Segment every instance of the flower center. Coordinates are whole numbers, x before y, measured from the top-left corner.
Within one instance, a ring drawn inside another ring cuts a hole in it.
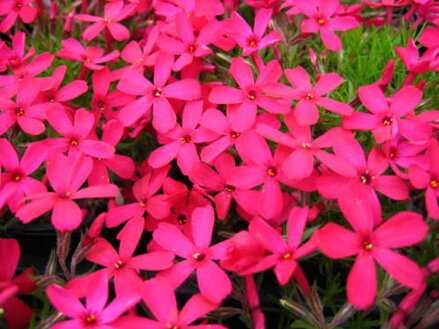
[[[192,256],[192,257],[195,261],[199,262],[203,261],[206,257],[206,254],[202,253],[197,253],[199,252],[195,253]]]
[[[69,199],[72,194],[72,192],[70,191],[68,191],[64,193],[59,193],[58,196],[59,198],[64,199]]]
[[[309,143],[303,143],[301,144],[302,148],[306,149],[310,149],[311,148],[311,144]]]
[[[117,269],[119,269],[123,267],[124,266],[124,262],[120,260],[119,260],[114,264],[114,268]]]
[[[162,91],[161,88],[157,88],[153,90],[153,96],[156,97],[160,97],[162,95]]]
[[[184,144],[192,142],[191,141],[191,136],[187,135],[182,137],[181,136],[180,142]]]
[[[224,189],[225,189],[226,192],[231,192],[235,191],[235,187],[231,185],[226,185]]]
[[[17,8],[15,9],[21,9],[22,7],[22,3],[21,2],[17,2],[15,7]]]
[[[370,184],[372,179],[370,175],[367,173],[365,173],[361,175],[360,178],[361,183],[366,184]]]
[[[169,329],[180,329],[179,326],[175,325],[171,324],[173,323],[168,322],[167,324],[166,322],[166,328]]]
[[[233,131],[230,133],[231,138],[234,139],[235,139],[241,136],[241,133]]]
[[[250,100],[255,100],[257,96],[257,95],[256,91],[252,90],[250,90],[247,95],[247,98]]]
[[[188,52],[191,54],[193,54],[195,51],[196,50],[196,46],[194,45],[190,45],[188,48]]]
[[[370,250],[374,247],[372,243],[369,241],[367,240],[363,242],[363,248],[366,250]]]
[[[267,171],[267,174],[272,177],[275,177],[277,174],[277,169],[274,167],[269,167]]]
[[[86,63],[90,63],[91,62],[91,58],[90,57],[86,57],[85,60]]]
[[[95,315],[88,315],[85,319],[85,321],[86,323],[91,325],[96,324],[96,322],[97,320]]]
[[[249,38],[248,44],[249,46],[254,48],[258,46],[258,42],[256,38],[251,38],[250,40]]]
[[[19,117],[24,115],[25,111],[24,108],[20,107],[21,108],[16,108],[15,111],[15,115]]]
[[[144,201],[139,202],[139,205],[142,207],[146,207],[147,205],[147,204],[146,200],[142,200]]]
[[[314,99],[314,97],[311,93],[307,93],[304,98],[306,100],[310,100]]]
[[[318,17],[317,22],[319,25],[324,25],[326,22],[327,21],[323,18],[319,18]]]
[[[105,102],[103,100],[99,100],[101,101],[98,101],[97,105],[101,110],[105,108]]]
[[[382,124],[385,125],[391,125],[393,122],[393,118],[388,116],[387,116],[383,118]]]
[[[429,184],[431,187],[435,189],[438,188],[439,184],[439,183],[436,179],[432,179]]]
[[[178,224],[183,225],[187,222],[187,217],[183,215],[179,215],[178,219],[177,220]]]
[[[74,147],[78,146],[79,145],[79,141],[75,138],[72,138],[70,141],[70,145]]]
[[[282,257],[284,259],[290,259],[292,256],[293,255],[289,252],[285,253]]]
[[[112,19],[110,18],[104,18],[104,22],[108,24],[110,24],[112,21]]]
[[[20,173],[13,173],[11,179],[16,182],[19,182],[23,177],[24,176]]]

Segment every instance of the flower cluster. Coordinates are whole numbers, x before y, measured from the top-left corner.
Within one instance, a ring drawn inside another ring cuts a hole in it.
[[[336,0],[248,0],[244,1],[224,0],[128,0],[86,1],[65,5],[55,1],[29,0],[5,0],[0,3],[0,32],[7,34],[0,44],[0,208],[4,215],[5,232],[15,216],[22,225],[43,220],[52,224],[58,235],[57,255],[62,274],[47,270],[41,276],[29,269],[14,278],[21,250],[16,239],[0,239],[0,311],[10,329],[26,328],[34,311],[15,295],[32,293],[38,286],[53,306],[54,314],[43,321],[44,328],[114,328],[221,329],[227,326],[218,315],[230,299],[237,299],[243,305],[238,314],[248,313],[253,328],[265,329],[265,318],[255,277],[273,268],[275,280],[282,289],[297,287],[307,299],[315,297],[314,276],[304,267],[308,262],[355,257],[343,281],[347,302],[362,311],[387,298],[396,287],[409,293],[388,323],[391,328],[403,328],[405,319],[428,288],[427,278],[439,271],[435,237],[439,215],[439,111],[428,106],[433,100],[424,95],[435,85],[426,79],[439,73],[439,2],[431,0],[395,1],[364,1],[360,4],[345,5]],[[386,28],[397,22],[426,26],[418,36],[395,48],[395,57],[385,66],[381,79],[357,87],[326,60],[335,52],[344,60],[340,31]],[[45,28],[58,45],[46,51],[26,45]],[[434,251],[424,263],[415,258],[408,247],[428,241]],[[182,308],[175,294],[193,278],[195,289]],[[75,251],[69,249],[72,232],[85,231]],[[308,317],[305,309],[305,320],[326,328],[323,313]],[[78,273],[76,265],[82,261],[94,264],[91,271]],[[288,55],[293,47],[302,48],[300,61]],[[105,234],[111,229],[118,232],[115,241]],[[347,89],[353,89],[354,99],[346,99]],[[395,74],[398,57],[402,79]],[[321,51],[308,47],[312,39]],[[395,281],[391,287],[383,285],[383,280]],[[394,9],[408,9],[403,16]]]

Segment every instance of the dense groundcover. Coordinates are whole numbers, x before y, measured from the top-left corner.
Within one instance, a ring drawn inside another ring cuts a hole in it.
[[[234,329],[439,328],[439,252],[437,246],[439,230],[439,2],[435,0],[375,0],[365,1],[313,0],[0,0],[0,327],[15,329],[34,328],[75,329]]]

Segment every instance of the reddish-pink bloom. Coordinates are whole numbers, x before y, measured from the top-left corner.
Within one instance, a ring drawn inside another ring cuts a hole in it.
[[[7,328],[12,329],[27,329],[33,313],[32,309],[15,296],[18,294],[25,294],[35,289],[35,285],[28,275],[33,275],[33,271],[29,269],[14,278],[20,256],[20,248],[16,239],[0,239],[0,258],[1,262],[0,273],[0,307],[3,311],[3,315],[6,321]]]
[[[426,153],[428,164],[428,171],[416,165],[410,166],[409,169],[409,177],[412,184],[419,189],[426,189],[425,200],[428,216],[439,221],[439,202],[438,204],[439,196],[439,150],[437,142],[432,142]]]
[[[27,195],[37,193],[46,192],[46,186],[42,183],[29,175],[39,168],[42,163],[46,158],[47,150],[41,143],[33,143],[28,146],[20,162],[14,148],[8,140],[4,139],[0,139],[0,157],[3,168],[7,170],[7,173],[3,173],[2,184],[0,191],[0,209],[7,203],[13,213],[22,205],[23,198]]]
[[[34,5],[34,0],[4,0],[0,5],[0,16],[6,15],[3,19],[0,24],[0,33],[6,33],[13,26],[16,21],[18,17],[25,23],[31,23],[36,17],[38,12]]]
[[[399,135],[400,135],[412,141],[424,141],[430,137],[431,128],[426,123],[419,120],[412,120],[404,119],[402,117],[413,116],[415,107],[418,105],[422,98],[422,92],[417,88],[413,86],[404,86],[389,99],[385,97],[383,92],[377,85],[361,86],[358,91],[360,100],[372,113],[356,112],[349,116],[343,118],[343,125],[346,129],[371,130],[377,142],[382,143],[390,140]]]
[[[58,108],[48,112],[48,120],[52,127],[60,134],[64,136],[59,138],[50,138],[43,141],[51,150],[58,152],[81,153],[98,158],[112,158],[114,155],[115,149],[113,145],[104,141],[99,141],[91,137],[91,135],[94,131],[94,115],[82,108],[75,111],[73,120],[66,110]]]
[[[317,106],[318,105],[330,111],[343,116],[349,116],[354,112],[353,108],[349,105],[323,96],[335,89],[345,80],[336,73],[329,73],[318,76],[315,86],[312,86],[308,73],[300,66],[293,69],[289,69],[285,70],[285,74],[288,80],[294,89],[284,86],[277,86],[273,88],[270,86],[269,90],[272,94],[297,100],[299,100],[294,110],[297,121],[300,125],[312,125],[318,122],[319,118],[319,112]]]
[[[153,328],[157,329],[166,328],[172,329],[176,328],[183,329],[226,329],[223,325],[205,324],[191,325],[191,323],[217,308],[218,304],[210,302],[200,294],[195,294],[186,302],[181,311],[178,310],[177,301],[173,287],[164,279],[158,278],[154,278],[144,282],[142,289],[142,298],[148,308],[156,320],[152,320],[148,318],[131,315],[122,317],[114,323],[117,328]]]
[[[23,32],[17,32],[16,34],[10,37],[12,42],[12,50],[4,43],[0,48],[0,71],[5,71],[8,67],[14,72],[18,71],[27,65],[26,61],[34,56],[36,52],[35,48],[31,48],[25,53],[25,48],[26,34]]]
[[[215,104],[232,104],[228,109],[228,114],[231,118],[233,130],[242,131],[249,128],[256,122],[257,110],[258,106],[272,113],[287,113],[290,108],[289,103],[274,97],[272,90],[276,90],[280,84],[276,81],[282,76],[282,69],[277,61],[272,61],[265,66],[261,71],[258,78],[255,83],[251,67],[241,58],[234,58],[230,67],[229,72],[237,83],[240,89],[227,86],[219,86],[212,89],[209,95],[209,101]],[[270,91],[265,90],[265,86],[271,86]]]
[[[183,174],[188,174],[194,163],[200,162],[196,146],[197,143],[209,142],[216,137],[216,134],[197,126],[203,111],[203,101],[195,101],[193,102],[188,102],[183,110],[182,117],[182,125],[177,125],[165,135],[159,135],[158,139],[164,145],[154,150],[149,156],[148,163],[154,168],[158,168],[168,164],[175,158],[179,167]]]
[[[122,78],[117,87],[121,91],[131,95],[142,96],[121,109],[119,113],[119,118],[127,127],[133,124],[144,115],[148,115],[152,106],[153,118],[153,126],[158,131],[164,133],[175,127],[176,121],[176,114],[169,101],[168,98],[190,101],[200,98],[201,94],[201,90],[199,82],[193,79],[183,79],[175,82],[167,83],[171,76],[171,69],[174,63],[173,56],[163,52],[159,55],[160,59],[156,64],[154,70],[154,79],[152,83],[143,76],[136,72],[132,72],[128,73]]]
[[[439,52],[439,47],[436,47],[423,52],[422,56],[419,56],[419,52],[415,45],[414,39],[409,38],[406,48],[400,47],[395,47],[395,51],[401,59],[409,73],[415,75],[409,82],[413,81],[416,76],[417,75],[425,73],[437,66],[439,70],[439,59],[437,59],[437,56]],[[436,58],[436,63],[434,61]]]
[[[168,216],[170,212],[170,205],[167,196],[162,194],[156,194],[161,188],[171,166],[167,166],[154,170],[150,169],[143,177],[136,181],[132,189],[134,197],[137,202],[127,204],[110,209],[107,218],[107,227],[115,227],[128,220],[135,217],[142,217],[145,213],[157,219],[162,219]]]
[[[130,308],[135,305],[137,298],[132,296],[120,295],[115,298],[111,303],[107,305],[108,295],[108,277],[106,272],[100,272],[94,276],[93,280],[89,283],[85,300],[85,305],[82,304],[78,297],[74,295],[72,291],[55,284],[52,284],[47,288],[46,293],[53,306],[60,312],[70,319],[66,321],[59,322],[50,328],[56,329],[68,329],[72,328],[81,329],[92,329],[115,328],[110,324],[117,319]]]
[[[115,289],[117,296],[123,296],[131,295],[140,299],[140,293],[139,288],[142,284],[143,280],[138,273],[139,270],[148,271],[159,271],[171,267],[173,264],[174,253],[166,251],[156,251],[135,256],[133,255],[144,230],[144,220],[140,217],[136,217],[129,221],[121,231],[118,236],[120,241],[119,252],[106,240],[102,238],[97,238],[91,248],[84,257],[88,260],[105,267],[105,269],[99,270],[88,275],[77,278],[69,282],[68,288],[75,291],[76,294],[82,295],[86,295],[87,287],[94,277],[103,271],[107,272],[108,279],[114,278]]]
[[[411,212],[401,212],[383,222],[381,218],[375,220],[368,204],[361,199],[357,193],[351,193],[349,201],[341,204],[341,209],[354,231],[353,232],[335,223],[329,223],[317,232],[317,240],[318,248],[327,256],[334,259],[357,256],[355,262],[349,274],[347,284],[347,295],[349,302],[360,309],[364,309],[372,305],[375,298],[377,286],[377,277],[375,261],[379,263],[393,278],[402,284],[414,289],[419,289],[424,282],[424,276],[417,264],[407,257],[393,251],[392,249],[405,247],[418,243],[424,239],[428,231],[428,226],[423,220],[421,215]],[[379,227],[374,228],[378,223]]]
[[[84,48],[78,40],[72,38],[62,40],[63,48],[56,53],[58,57],[76,61],[82,62],[85,67],[91,70],[100,70],[104,68],[104,66],[98,64],[104,63],[110,61],[112,61],[119,57],[119,51],[113,51],[106,55],[104,55],[104,51],[99,48],[89,46]]]
[[[206,206],[197,208],[192,212],[191,221],[191,239],[186,236],[174,225],[166,223],[159,223],[158,227],[153,234],[154,239],[163,249],[172,251],[178,256],[184,258],[184,260],[176,264],[171,268],[160,273],[159,276],[169,279],[174,287],[180,286],[195,269],[199,288],[203,296],[215,303],[219,303],[231,292],[232,288],[231,282],[227,275],[213,260],[220,260],[224,254],[226,245],[223,242],[210,247],[215,219],[214,210],[210,204]]]
[[[253,31],[245,20],[235,11],[233,12],[229,21],[228,22],[228,32],[243,50],[243,56],[247,56],[261,49],[274,45],[282,40],[280,33],[275,30],[270,32],[268,35],[264,36],[264,35],[272,16],[272,9],[259,9],[256,13]]]
[[[118,192],[118,187],[112,184],[102,185],[97,185],[80,189],[92,170],[92,159],[81,155],[80,153],[73,154],[68,157],[58,153],[48,162],[46,174],[54,192],[44,192],[30,195],[26,198],[31,201],[22,206],[15,215],[24,223],[28,223],[32,221],[52,209],[51,221],[57,230],[64,231],[68,231],[76,229],[82,222],[83,216],[81,209],[74,200],[89,198],[105,198],[114,197]]]
[[[135,5],[131,4],[124,6],[124,1],[114,1],[114,2],[106,4],[104,8],[104,17],[93,16],[86,14],[81,14],[75,15],[76,19],[87,22],[91,22],[95,23],[91,25],[84,30],[81,35],[83,39],[88,41],[94,39],[100,32],[106,28],[113,38],[119,41],[121,41],[129,38],[130,34],[129,30],[124,26],[122,24],[118,23],[127,17],[133,12]]]
[[[334,16],[339,5],[339,0],[320,0],[314,1],[298,0],[297,4],[303,14],[309,18],[302,21],[301,30],[306,33],[312,33],[319,32],[325,46],[332,51],[337,51],[341,49],[342,45],[341,41],[334,31],[345,31],[353,29],[359,26],[359,22],[352,16]]]

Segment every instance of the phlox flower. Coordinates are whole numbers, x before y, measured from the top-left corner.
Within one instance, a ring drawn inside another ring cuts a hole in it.
[[[276,96],[285,97],[290,99],[299,100],[294,110],[295,116],[299,125],[312,125],[318,122],[319,118],[319,112],[317,106],[318,105],[330,111],[343,116],[348,116],[352,114],[354,110],[350,105],[323,96],[329,93],[340,85],[344,80],[341,76],[335,73],[329,73],[318,76],[315,86],[312,86],[308,73],[300,66],[293,69],[288,69],[284,71],[287,79],[294,88],[294,89],[284,86],[270,86],[266,87],[266,91]]]
[[[7,328],[12,329],[27,329],[33,313],[32,309],[19,299],[16,295],[27,293],[35,289],[36,286],[29,276],[33,274],[33,270],[29,269],[14,278],[20,257],[20,248],[16,239],[6,239],[0,238],[0,258],[1,262],[0,273],[0,307],[3,311],[2,315],[6,321]]]
[[[258,78],[255,83],[251,67],[241,58],[234,58],[230,67],[229,72],[237,83],[240,89],[227,86],[219,86],[212,89],[209,95],[209,102],[216,104],[232,104],[227,108],[232,122],[232,128],[238,131],[241,131],[250,128],[256,121],[258,106],[272,113],[287,113],[290,108],[288,102],[277,98],[271,93],[271,89],[275,90],[280,84],[277,82],[282,74],[282,70],[278,61],[272,61],[265,66],[261,71]],[[270,91],[264,90],[267,85],[271,86]]]
[[[87,22],[91,22],[95,23],[91,25],[84,30],[81,35],[83,39],[88,41],[93,39],[101,32],[105,29],[108,29],[108,31],[114,39],[121,41],[129,38],[130,34],[129,30],[119,22],[123,20],[131,14],[135,8],[135,4],[124,5],[124,1],[115,1],[105,5],[104,10],[104,17],[93,16],[86,14],[78,14],[73,17],[79,20]]]
[[[80,153],[72,154],[68,157],[58,153],[48,162],[46,173],[50,184],[54,191],[52,192],[43,192],[29,195],[26,199],[31,201],[22,206],[15,214],[23,223],[29,223],[52,209],[51,220],[56,229],[60,231],[68,231],[76,229],[81,223],[83,216],[80,208],[74,200],[90,198],[105,198],[114,197],[118,192],[118,187],[112,184],[100,185],[92,186],[80,189],[92,170],[92,159],[84,156]]]
[[[210,247],[211,242],[215,218],[213,207],[210,204],[206,206],[197,208],[192,212],[191,219],[191,239],[185,235],[174,225],[167,223],[159,223],[158,228],[154,231],[153,236],[154,241],[165,250],[169,250],[173,252],[184,260],[176,264],[172,267],[159,273],[159,276],[169,279],[173,287],[177,287],[181,285],[193,271],[195,271],[199,288],[202,295],[214,303],[220,303],[232,290],[232,285],[230,280],[227,275],[213,260],[221,259],[225,251],[225,243],[220,243]]]
[[[260,8],[256,13],[253,31],[245,20],[235,11],[232,14],[228,22],[228,32],[243,50],[242,56],[248,56],[257,51],[271,46],[281,41],[282,38],[279,32],[275,30],[271,31],[268,35],[264,36],[264,35],[272,16],[272,10],[270,9]]]
[[[35,48],[31,47],[26,53],[25,48],[26,34],[23,32],[18,32],[10,37],[12,42],[12,48],[10,48],[4,44],[0,48],[0,56],[1,62],[0,71],[5,71],[9,67],[12,71],[16,71],[21,69],[23,65],[25,65],[26,61],[34,56],[36,52]]]
[[[180,311],[178,310],[177,301],[173,287],[164,279],[154,278],[144,282],[141,291],[143,300],[150,311],[155,318],[154,320],[144,317],[130,315],[122,317],[114,323],[117,328],[141,328],[172,329],[226,329],[224,326],[215,324],[203,324],[191,325],[191,323],[217,308],[218,304],[210,302],[200,294],[193,295],[186,303]]]
[[[303,14],[309,18],[302,21],[301,30],[305,33],[312,33],[319,32],[325,46],[332,51],[337,51],[341,49],[342,45],[341,41],[334,31],[345,31],[353,29],[359,26],[359,22],[352,16],[334,16],[339,5],[339,0],[318,0],[314,1],[298,0],[297,5]]]
[[[0,16],[6,15],[3,19],[0,24],[0,32],[5,33],[9,31],[19,17],[24,23],[31,23],[36,18],[38,11],[33,5],[35,4],[34,0],[4,0],[0,5]]]
[[[112,302],[107,305],[108,297],[108,276],[106,272],[99,272],[89,284],[85,298],[85,306],[80,300],[72,291],[55,284],[49,285],[46,291],[46,294],[52,304],[58,311],[63,313],[69,320],[59,322],[50,328],[59,329],[68,329],[72,328],[81,329],[107,329],[114,328],[111,323],[117,319],[137,302],[136,297],[130,296],[117,296]]]
[[[349,273],[347,283],[347,296],[350,303],[360,309],[364,309],[372,305],[376,295],[377,284],[376,261],[380,264],[393,278],[402,284],[414,289],[420,288],[424,282],[424,276],[418,265],[407,257],[392,250],[392,249],[405,247],[418,243],[424,239],[428,231],[428,226],[423,220],[421,215],[411,212],[401,212],[383,222],[380,217],[377,222],[368,204],[354,191],[350,196],[349,201],[341,204],[341,209],[345,217],[354,230],[354,232],[334,223],[327,224],[317,232],[317,244],[322,253],[328,257],[336,259],[356,256],[355,262]]]
[[[33,143],[28,146],[20,161],[16,152],[12,144],[7,140],[2,138],[0,141],[0,155],[2,166],[8,172],[3,174],[2,181],[2,185],[0,189],[0,209],[7,203],[13,213],[17,211],[26,195],[37,193],[46,192],[46,185],[34,178],[28,176],[37,170],[46,158],[47,150],[41,143]]]
[[[201,90],[199,82],[193,79],[184,79],[169,83],[168,82],[171,76],[171,69],[174,62],[173,55],[162,52],[159,55],[160,59],[156,64],[154,68],[153,84],[143,76],[136,72],[132,72],[122,77],[117,87],[121,91],[131,95],[140,96],[141,97],[123,107],[119,112],[119,118],[125,126],[129,126],[133,124],[144,115],[148,115],[152,107],[153,117],[153,127],[158,131],[164,133],[175,127],[176,121],[176,114],[169,101],[168,98],[177,99],[188,101],[197,100],[201,95]]]

